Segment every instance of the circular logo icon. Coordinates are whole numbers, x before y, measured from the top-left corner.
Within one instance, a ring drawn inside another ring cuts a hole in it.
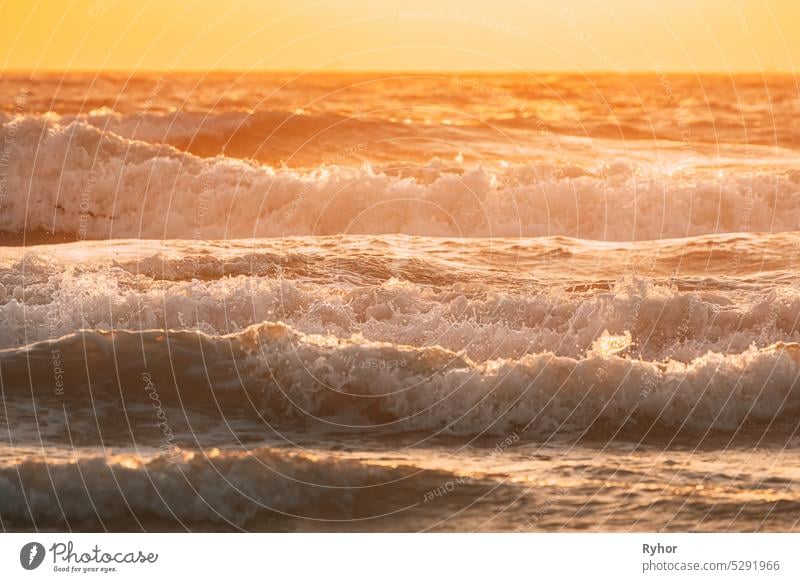
[[[43,545],[37,542],[29,542],[23,546],[20,552],[20,562],[23,568],[27,570],[32,570],[41,565],[45,557],[45,549]]]

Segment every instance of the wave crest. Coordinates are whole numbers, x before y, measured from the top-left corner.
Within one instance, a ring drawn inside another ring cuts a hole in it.
[[[302,334],[283,324],[264,323],[227,336],[211,336],[194,332],[84,332],[0,354],[7,386],[17,386],[19,392],[8,390],[7,398],[25,397],[31,372],[36,390],[46,396],[52,385],[52,352],[56,349],[64,377],[72,379],[64,397],[80,403],[89,389],[99,402],[123,394],[142,397],[140,377],[144,369],[157,385],[178,390],[171,405],[220,412],[220,405],[232,411],[256,408],[271,425],[287,427],[303,426],[350,431],[429,431],[471,435],[520,431],[532,435],[577,434],[600,427],[604,432],[636,428],[672,427],[690,432],[716,430],[736,433],[746,427],[787,426],[792,431],[800,405],[800,343],[780,343],[733,354],[709,353],[685,363],[675,361],[657,362],[623,357],[596,349],[579,359],[546,352],[477,363],[464,356],[438,347],[415,347]],[[86,360],[92,361],[92,375],[104,381],[85,386]],[[161,396],[166,406],[171,396]]]
[[[426,165],[391,169],[356,168],[331,165],[305,171],[259,165],[230,158],[200,158],[171,148],[127,139],[79,121],[63,125],[45,118],[23,117],[4,122],[0,135],[10,146],[4,213],[0,217],[0,229],[9,232],[40,229],[80,238],[173,238],[198,239],[340,234],[402,234],[463,237],[532,236],[560,235],[607,240],[659,239],[720,232],[793,230],[800,221],[800,174],[749,171],[719,174],[700,169],[671,173],[621,162],[605,167],[568,167],[546,162],[508,166],[471,166],[434,160]]]

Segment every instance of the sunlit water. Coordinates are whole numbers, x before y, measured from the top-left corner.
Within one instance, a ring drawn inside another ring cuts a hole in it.
[[[800,248],[800,137],[794,117],[800,101],[793,77],[677,77],[367,76],[184,75],[173,77],[8,77],[2,82],[4,158],[0,226],[10,246],[0,249],[0,367],[4,409],[0,419],[0,518],[5,529],[488,530],[796,530],[799,512],[800,312],[797,259]]]

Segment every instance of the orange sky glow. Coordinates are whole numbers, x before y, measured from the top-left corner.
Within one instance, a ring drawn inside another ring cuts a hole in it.
[[[0,1],[0,70],[50,71],[257,70],[338,71],[591,71],[797,72],[800,61],[800,3],[796,0],[434,0],[397,2],[358,0],[169,0],[62,0],[55,2],[24,0]]]

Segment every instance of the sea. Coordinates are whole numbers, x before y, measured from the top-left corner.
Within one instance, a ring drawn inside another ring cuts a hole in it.
[[[0,73],[0,528],[9,531],[797,531],[800,524],[800,79],[790,75],[347,73]]]

